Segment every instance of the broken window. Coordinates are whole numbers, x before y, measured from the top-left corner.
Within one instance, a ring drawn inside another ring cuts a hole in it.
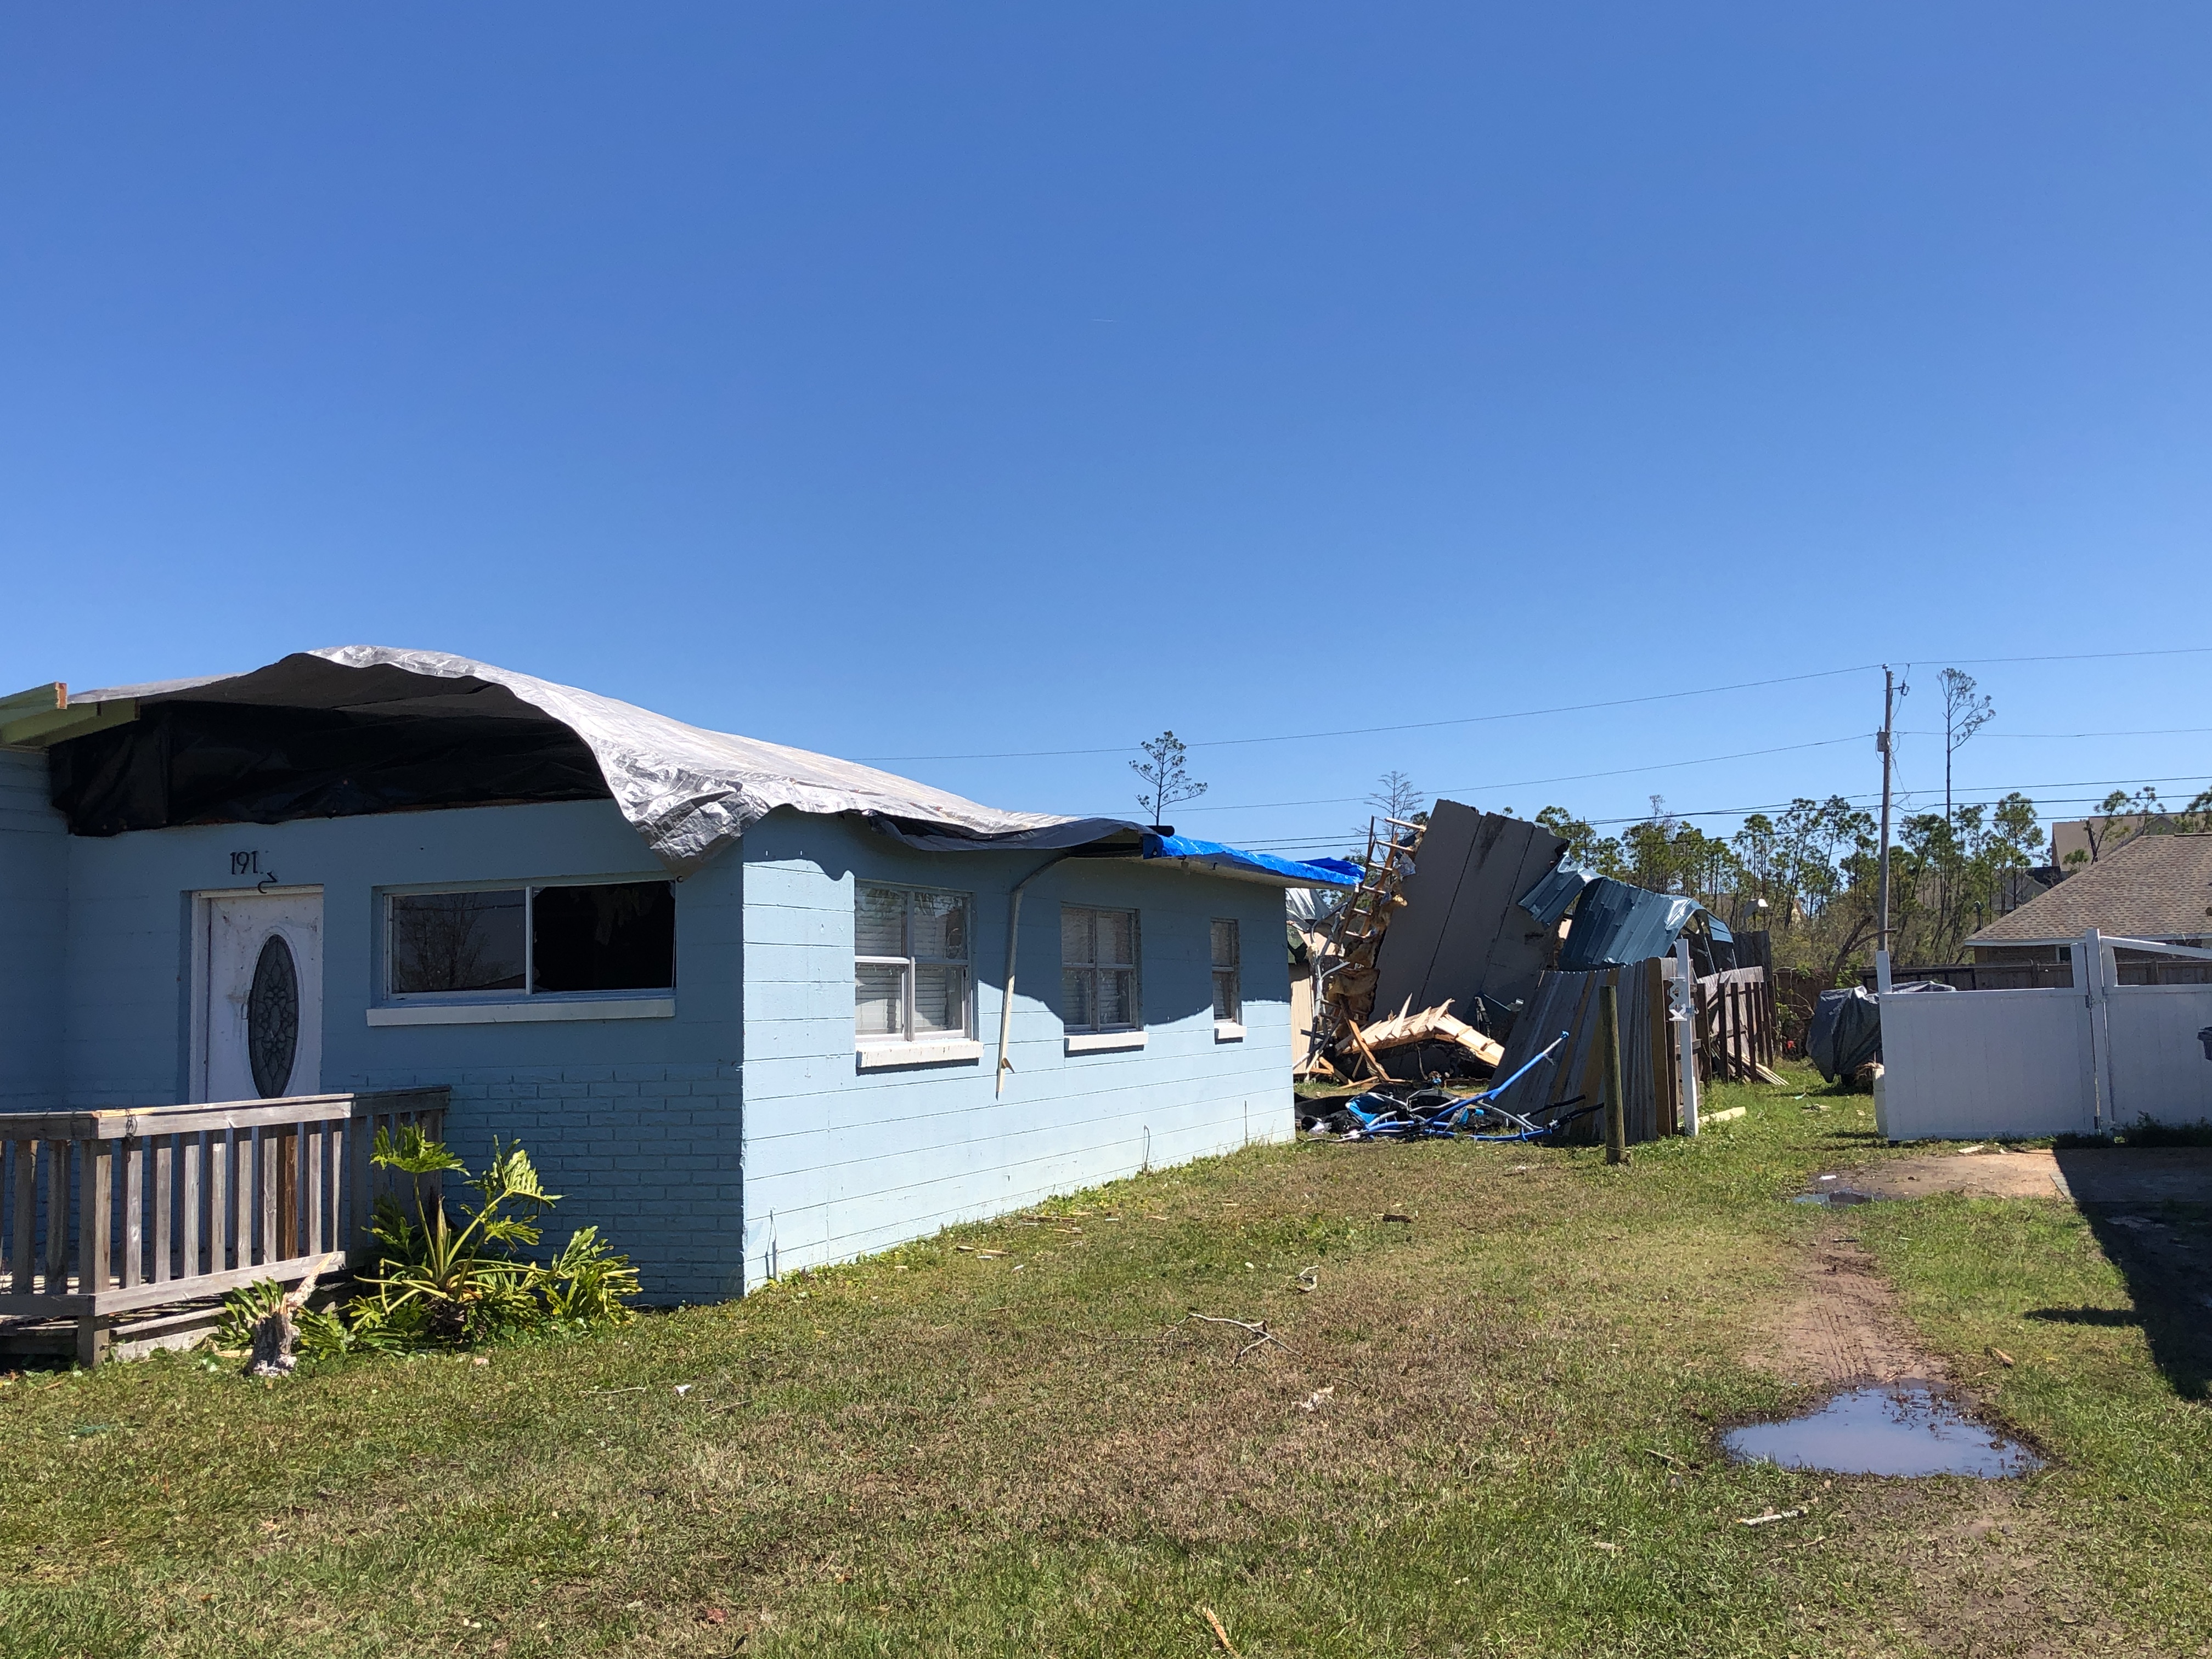
[[[672,883],[646,881],[388,896],[386,918],[387,994],[395,996],[499,993],[532,994],[670,989],[674,979],[674,904]]]
[[[647,882],[539,888],[532,890],[532,991],[543,994],[672,988],[674,975],[674,903],[672,883]]]
[[[1241,986],[1238,922],[1234,919],[1213,919],[1211,923],[1211,955],[1213,994],[1213,1017],[1218,1025],[1241,1024]]]
[[[1069,1032],[1081,1033],[1135,1030],[1140,1019],[1137,966],[1138,918],[1136,911],[1067,906],[1062,907],[1064,1024]]]
[[[970,898],[961,893],[860,883],[855,897],[855,1038],[865,1042],[941,1041],[970,1035],[971,987],[969,968]]]

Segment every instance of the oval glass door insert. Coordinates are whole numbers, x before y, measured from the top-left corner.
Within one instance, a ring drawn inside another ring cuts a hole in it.
[[[272,933],[264,945],[258,961],[246,1006],[246,1043],[252,1079],[258,1095],[264,1098],[282,1097],[290,1079],[298,1047],[300,1006],[299,979],[293,953],[283,935]]]

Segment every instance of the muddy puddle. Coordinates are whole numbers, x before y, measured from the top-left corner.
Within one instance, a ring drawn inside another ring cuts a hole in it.
[[[1924,1384],[1900,1383],[1846,1390],[1804,1416],[1780,1423],[1750,1425],[1727,1432],[1722,1443],[1730,1456],[1740,1462],[1767,1461],[1783,1467],[1835,1474],[1905,1476],[1951,1474],[2002,1480],[2044,1468],[2041,1457],[1973,1418],[1958,1401]]]
[[[1800,1205],[1840,1206],[1875,1202],[1876,1195],[1844,1186],[1836,1175],[1824,1175],[1818,1177],[1812,1191],[1793,1197],[1790,1202]]]

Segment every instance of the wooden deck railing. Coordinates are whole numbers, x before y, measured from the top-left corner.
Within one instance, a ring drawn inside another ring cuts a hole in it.
[[[0,1115],[0,1318],[76,1319],[80,1361],[97,1363],[114,1316],[217,1295],[263,1279],[289,1284],[342,1266],[369,1245],[365,1230],[378,1194],[414,1182],[372,1164],[374,1133],[416,1123],[434,1138],[441,1135],[448,1091],[438,1088],[181,1106]]]

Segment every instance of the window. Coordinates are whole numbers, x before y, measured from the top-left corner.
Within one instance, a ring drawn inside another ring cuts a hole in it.
[[[1213,1018],[1218,1025],[1241,1025],[1241,996],[1238,922],[1233,919],[1214,919],[1211,923],[1211,955],[1213,994]]]
[[[1134,1030],[1140,1019],[1137,969],[1138,919],[1135,911],[1062,907],[1064,1024],[1071,1033]]]
[[[855,1035],[862,1043],[940,1042],[969,1035],[971,981],[969,969],[970,899],[963,894],[862,883],[856,890],[855,939]]]
[[[646,882],[390,896],[387,900],[387,990],[392,997],[502,993],[523,995],[671,989],[674,976],[674,902],[672,883]]]

